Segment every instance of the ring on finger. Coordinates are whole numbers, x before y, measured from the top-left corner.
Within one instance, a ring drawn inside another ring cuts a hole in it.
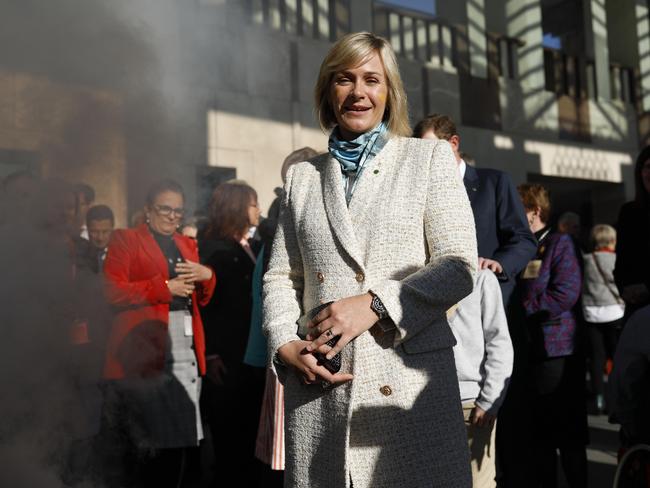
[[[331,338],[333,334],[331,330],[332,329],[328,329],[325,333],[326,337]]]

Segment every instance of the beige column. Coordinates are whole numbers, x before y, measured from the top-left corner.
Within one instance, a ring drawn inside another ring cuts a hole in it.
[[[595,76],[596,82],[595,93],[589,93],[599,100],[611,100],[611,91],[607,29],[607,19],[605,5],[605,0],[584,0],[585,24],[585,37],[587,55],[593,57],[595,66]]]
[[[467,0],[466,7],[470,65],[470,72],[473,77],[487,78],[487,45],[485,21],[485,7],[484,0]]]
[[[523,117],[528,128],[534,130],[542,129],[549,130],[558,130],[557,105],[554,94],[545,90],[544,55],[543,47],[542,14],[539,0],[506,0],[505,9],[508,35],[522,41],[523,45],[517,49],[518,64],[519,86],[521,93],[521,108],[523,112],[519,117]],[[517,121],[516,126],[522,125]]]
[[[636,0],[635,5],[636,27],[636,32],[638,41],[639,63],[640,76],[639,80],[640,84],[642,109],[645,111],[650,111],[650,25],[648,5],[644,0]]]

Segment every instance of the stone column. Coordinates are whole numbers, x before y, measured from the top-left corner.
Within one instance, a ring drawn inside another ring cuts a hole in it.
[[[507,34],[522,41],[523,45],[517,49],[518,83],[521,99],[520,113],[511,113],[513,125],[521,127],[523,120],[528,129],[539,130],[537,129],[557,130],[558,124],[557,105],[554,93],[545,91],[544,53],[543,48],[542,14],[539,0],[505,0],[505,12],[507,20]],[[513,100],[503,102],[512,104]]]
[[[467,0],[466,6],[467,22],[467,28],[469,49],[470,74],[475,77],[487,78],[487,45],[485,21],[485,9],[484,0]]]
[[[585,24],[585,39],[587,56],[594,58],[596,84],[594,98],[601,100],[611,100],[611,91],[607,26],[607,19],[605,5],[605,0],[584,0]]]
[[[642,109],[645,111],[650,111],[650,23],[648,6],[645,0],[635,0],[636,31],[638,42],[639,67],[640,75],[639,79],[640,85]]]

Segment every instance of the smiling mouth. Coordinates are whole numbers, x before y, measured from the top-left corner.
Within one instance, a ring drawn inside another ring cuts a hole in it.
[[[345,107],[346,112],[361,113],[368,111],[372,108],[370,107],[357,106],[354,106],[350,107]]]

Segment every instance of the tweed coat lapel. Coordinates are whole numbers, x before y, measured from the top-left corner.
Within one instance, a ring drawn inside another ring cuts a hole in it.
[[[352,259],[356,262],[360,269],[364,270],[363,261],[353,227],[350,212],[346,204],[342,180],[342,175],[339,162],[330,155],[325,163],[324,177],[322,181],[322,189],[323,199],[328,219],[334,234],[341,245]]]

